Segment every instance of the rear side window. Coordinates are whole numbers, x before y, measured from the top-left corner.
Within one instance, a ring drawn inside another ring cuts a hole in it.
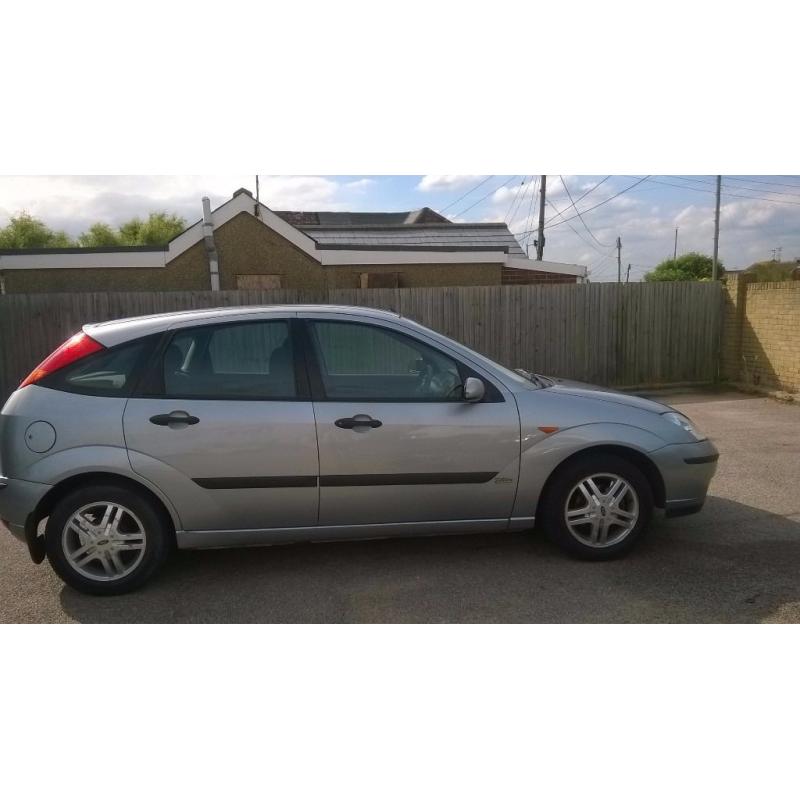
[[[39,385],[68,392],[98,396],[125,397],[129,396],[136,381],[143,361],[155,343],[152,336],[104,350],[89,356],[41,380]]]
[[[288,321],[273,320],[215,326],[206,326],[179,332],[173,337],[164,354],[162,367],[164,394],[169,397],[193,397],[211,399],[292,399],[297,396],[294,357]]]

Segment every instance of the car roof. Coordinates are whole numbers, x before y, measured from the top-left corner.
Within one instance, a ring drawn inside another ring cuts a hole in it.
[[[238,317],[250,317],[261,314],[294,316],[313,313],[323,313],[357,315],[377,319],[387,319],[396,320],[401,317],[398,313],[385,310],[356,306],[321,304],[286,305],[237,306],[188,310],[146,315],[83,325],[84,332],[105,346],[109,347],[140,337],[165,331],[177,324],[211,324],[217,322],[234,320]]]

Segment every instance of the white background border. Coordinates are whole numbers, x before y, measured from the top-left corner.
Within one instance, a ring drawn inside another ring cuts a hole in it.
[[[795,628],[695,627],[148,627],[21,629],[2,630],[2,786],[8,797],[148,797],[581,798],[796,798],[796,759],[798,638]],[[789,3],[764,0],[758,4],[604,2],[557,4],[450,2],[271,4],[141,1],[124,9],[97,2],[44,2],[4,7],[0,65],[4,79],[0,174],[162,174],[254,172],[275,174],[514,173],[534,161],[547,173],[800,173],[796,111],[797,13]]]

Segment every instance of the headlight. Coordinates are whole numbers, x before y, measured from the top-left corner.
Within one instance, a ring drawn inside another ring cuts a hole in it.
[[[696,427],[689,418],[684,415],[677,412],[669,412],[662,415],[664,418],[683,429],[698,440],[702,440],[706,438]]]

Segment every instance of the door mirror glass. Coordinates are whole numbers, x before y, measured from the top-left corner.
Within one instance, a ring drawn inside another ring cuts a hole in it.
[[[481,379],[474,377],[468,377],[464,384],[464,399],[466,402],[475,403],[480,401],[483,399],[485,392],[485,385]]]

